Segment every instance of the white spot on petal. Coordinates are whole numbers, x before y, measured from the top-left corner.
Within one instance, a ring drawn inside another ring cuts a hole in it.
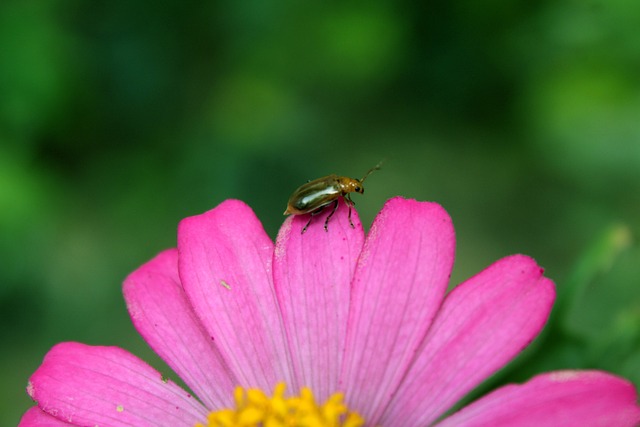
[[[292,215],[286,218],[281,227],[278,234],[276,243],[275,248],[275,258],[282,258],[286,254],[286,250],[282,242],[285,242],[289,240],[291,232],[293,218],[294,216]]]
[[[136,320],[143,316],[141,316],[141,311],[137,303],[127,302],[126,305],[132,320]]]
[[[117,412],[123,412],[124,410],[124,409],[123,405],[118,405],[116,408]]]
[[[559,382],[563,382],[570,381],[580,376],[582,374],[578,371],[572,370],[568,370],[564,371],[561,371],[553,373],[549,376],[552,381]]]
[[[26,390],[28,394],[32,399],[34,398],[35,390],[33,383],[30,381],[29,380]]]

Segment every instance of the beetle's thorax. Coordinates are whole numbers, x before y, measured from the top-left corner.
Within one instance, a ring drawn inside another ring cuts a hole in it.
[[[363,193],[364,189],[360,180],[352,178],[346,177],[338,177],[337,180],[341,190],[342,194],[345,194],[353,192]]]

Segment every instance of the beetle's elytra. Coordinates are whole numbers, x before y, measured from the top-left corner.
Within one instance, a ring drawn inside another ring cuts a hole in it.
[[[328,222],[337,209],[339,197],[343,197],[349,208],[348,216],[351,227],[355,228],[351,220],[351,208],[356,204],[351,200],[350,193],[356,192],[363,194],[364,190],[363,184],[366,178],[374,171],[380,169],[382,162],[369,170],[362,179],[358,179],[335,175],[335,174],[330,175],[310,181],[296,189],[289,199],[284,215],[294,214],[293,215],[311,214],[309,220],[300,233],[302,234],[306,231],[313,217],[329,205],[333,203],[333,210],[327,217],[324,224],[325,231],[328,231]]]

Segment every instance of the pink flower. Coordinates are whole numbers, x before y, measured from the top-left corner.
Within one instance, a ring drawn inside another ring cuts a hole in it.
[[[350,228],[344,202],[329,223],[328,233],[321,227],[327,212],[314,219],[305,235],[300,233],[307,217],[287,217],[274,245],[249,207],[238,201],[227,201],[209,212],[182,220],[178,232],[178,248],[163,252],[131,274],[124,283],[124,294],[133,323],[150,346],[166,361],[193,392],[195,397],[125,350],[64,342],[52,348],[31,378],[27,390],[38,405],[26,412],[19,426],[191,426],[206,422],[209,411],[233,407],[235,386],[269,391],[282,381],[294,395],[307,385],[321,402],[341,390],[347,407],[364,417],[367,426],[425,426],[435,424],[449,408],[528,345],[545,324],[555,297],[554,286],[533,259],[520,255],[503,258],[445,295],[454,259],[454,232],[450,218],[439,204],[394,198],[383,207],[366,238],[356,212],[352,212],[355,229]],[[597,371],[565,371],[539,375],[525,384],[504,386],[439,422],[443,426],[632,426],[640,422],[640,410],[633,385],[624,379]]]

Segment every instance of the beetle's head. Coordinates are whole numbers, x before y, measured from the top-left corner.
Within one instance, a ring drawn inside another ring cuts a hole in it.
[[[339,184],[343,193],[343,194],[355,192],[363,194],[364,188],[362,184],[362,181],[354,178],[344,177],[339,177]]]

